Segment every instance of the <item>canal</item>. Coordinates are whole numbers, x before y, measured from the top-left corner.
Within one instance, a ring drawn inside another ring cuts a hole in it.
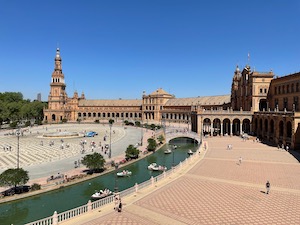
[[[21,200],[0,204],[0,225],[19,225],[41,219],[53,215],[54,211],[61,212],[86,204],[90,198],[91,195],[97,190],[108,188],[113,191],[116,183],[119,191],[121,191],[131,187],[136,183],[140,183],[150,179],[152,176],[158,176],[161,172],[153,171],[148,171],[147,166],[151,163],[156,162],[157,164],[166,166],[169,170],[173,164],[176,165],[188,157],[187,151],[190,149],[196,152],[197,146],[192,139],[184,138],[173,139],[170,144],[178,146],[171,154],[165,154],[164,151],[171,146],[165,145],[154,153],[128,166],[120,168],[118,171],[125,169],[132,171],[132,176],[128,177],[120,177],[116,178],[115,172],[111,172],[84,182],[36,196],[31,197]]]

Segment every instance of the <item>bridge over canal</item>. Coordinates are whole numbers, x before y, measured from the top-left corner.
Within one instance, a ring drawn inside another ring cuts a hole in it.
[[[197,143],[199,143],[201,142],[201,138],[199,134],[195,132],[193,132],[181,127],[175,128],[177,127],[166,127],[165,132],[166,141],[168,144],[170,140],[177,138],[188,138],[196,140]]]

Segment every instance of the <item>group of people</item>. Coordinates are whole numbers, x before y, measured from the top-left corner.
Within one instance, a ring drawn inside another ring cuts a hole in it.
[[[280,144],[278,144],[277,148],[278,146],[278,149],[282,148],[280,149],[285,150],[288,152],[289,152],[289,147],[287,144],[285,147],[283,143],[280,148]]]

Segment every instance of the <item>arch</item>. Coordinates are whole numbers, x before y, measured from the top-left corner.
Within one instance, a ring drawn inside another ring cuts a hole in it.
[[[284,126],[283,121],[280,121],[279,124],[279,136],[282,137],[283,135]]]
[[[249,119],[247,118],[243,120],[242,123],[242,132],[247,133],[249,134],[251,130],[250,129],[250,125],[251,123]]]
[[[264,132],[267,133],[268,131],[268,119],[265,119],[264,122]]]
[[[91,117],[92,114],[90,113],[88,113],[88,117]]]
[[[80,111],[78,114],[78,117],[81,117],[82,115]]]
[[[216,136],[221,134],[221,120],[219,118],[215,118],[213,121],[213,136]]]
[[[259,111],[266,111],[267,109],[267,100],[265,99],[260,99],[259,104]]]
[[[287,121],[286,126],[287,138],[291,138],[292,136],[292,123],[289,121]]]
[[[83,113],[83,117],[86,117],[86,113]]]
[[[235,135],[239,136],[241,134],[240,125],[241,123],[239,119],[237,118],[236,117],[233,121],[232,134]]]
[[[93,116],[94,117],[96,117],[96,113],[94,111]]]
[[[260,117],[257,131],[258,135],[260,135],[260,138],[262,133],[263,122],[261,118]]]
[[[102,117],[106,118],[104,117],[106,117],[106,113],[102,113]]]
[[[56,121],[56,115],[54,114],[52,114],[52,121]]]
[[[212,133],[211,132],[211,120],[209,118],[205,118],[203,121],[203,133],[204,135]]]
[[[112,117],[114,118],[115,117],[115,113],[112,113]]]
[[[271,119],[270,124],[270,133],[273,134],[274,132],[274,121],[275,120]]]
[[[223,121],[223,134],[226,135],[230,135],[231,133],[230,120],[227,118],[226,117]]]

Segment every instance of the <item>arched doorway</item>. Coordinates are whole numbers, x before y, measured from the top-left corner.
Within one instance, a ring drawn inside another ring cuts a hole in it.
[[[209,118],[205,118],[203,122],[203,134],[206,135],[211,133],[211,130],[210,132],[211,128],[211,120]]]
[[[56,121],[56,115],[54,114],[52,114],[52,121]]]
[[[241,132],[240,129],[240,120],[236,118],[236,119],[233,120],[232,134],[238,136],[239,136]]]
[[[221,129],[221,123],[220,119],[217,118],[213,120],[213,136],[215,136],[220,135],[221,131],[220,127]]]
[[[243,122],[242,127],[242,131],[245,133],[249,134],[250,132],[250,120],[248,119],[244,119]]]
[[[259,103],[259,111],[267,111],[267,100],[265,99],[261,99]]]
[[[230,120],[227,118],[223,120],[223,135],[230,135],[231,134],[230,125]]]

